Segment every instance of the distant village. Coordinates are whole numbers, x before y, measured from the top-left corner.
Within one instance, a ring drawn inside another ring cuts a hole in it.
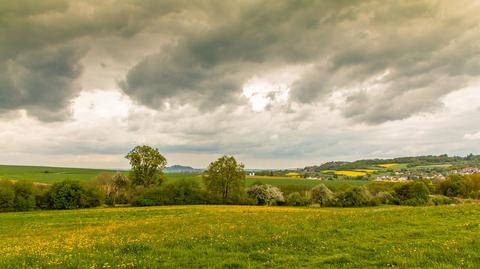
[[[403,181],[421,179],[435,179],[444,180],[449,175],[455,174],[460,175],[469,175],[473,174],[480,173],[480,169],[473,167],[463,168],[459,169],[451,170],[447,172],[433,172],[433,173],[409,171],[405,172],[395,172],[394,175],[389,175],[377,176],[375,180],[380,181]]]

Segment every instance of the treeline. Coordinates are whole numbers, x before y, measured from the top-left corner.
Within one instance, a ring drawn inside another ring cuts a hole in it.
[[[480,163],[480,155],[476,155],[470,154],[465,157],[455,156],[449,156],[444,154],[436,156],[432,155],[425,156],[407,157],[402,157],[390,159],[375,159],[359,160],[351,162],[339,161],[328,162],[317,166],[308,166],[303,169],[307,172],[319,172],[323,170],[344,170],[359,169],[377,165],[380,164],[391,163],[408,164],[411,166],[416,166],[434,164],[462,164],[473,163],[477,164]]]
[[[310,189],[306,189],[302,186],[283,186],[277,187],[259,184],[245,189],[249,198],[254,198],[257,205],[279,205],[302,206],[314,205],[323,207],[327,206],[334,207],[351,207],[374,206],[383,204],[396,205],[408,205],[412,206],[425,205],[437,205],[469,202],[480,199],[480,174],[472,175],[451,175],[445,180],[432,181],[427,179],[403,182],[373,182],[364,186],[357,186],[345,185],[336,190],[330,189],[323,184],[320,184]]]
[[[94,207],[104,204],[105,200],[104,192],[95,184],[82,184],[76,181],[66,181],[55,183],[51,186],[45,185],[36,185],[31,182],[19,181],[15,182],[4,180],[0,180],[0,211],[27,211],[37,209],[72,209]]]
[[[358,207],[384,204],[405,205],[432,205],[456,203],[468,199],[480,199],[480,175],[451,175],[445,180],[432,181],[428,180],[409,181],[404,183],[384,182],[373,182],[365,186],[354,186],[346,185],[336,189],[330,189],[322,184],[309,188],[305,186],[283,186],[277,187],[259,182],[246,188],[244,166],[231,156],[224,156],[211,163],[208,168],[202,175],[202,182],[191,179],[182,179],[165,182],[162,170],[166,164],[166,160],[157,149],[146,146],[140,146],[133,149],[126,157],[130,162],[132,167],[127,176],[122,172],[100,174],[97,178],[89,182],[82,182],[66,180],[49,185],[20,181],[0,180],[0,211],[25,211],[37,209],[72,209],[105,206],[113,206],[120,204],[138,206],[199,204],[221,204],[311,206]]]

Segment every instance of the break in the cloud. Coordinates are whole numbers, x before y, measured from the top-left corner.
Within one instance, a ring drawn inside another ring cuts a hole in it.
[[[24,1],[0,2],[0,136],[5,142],[0,161],[26,163],[49,158],[56,163],[66,160],[89,166],[125,166],[121,153],[137,143],[155,144],[173,157],[172,161],[204,166],[209,159],[224,153],[239,155],[250,166],[299,166],[335,158],[344,159],[411,154],[448,153],[461,154],[478,151],[478,131],[472,123],[478,118],[478,78],[480,74],[480,7],[479,1],[415,1],[387,2],[378,0],[356,1],[242,1],[238,3],[226,1],[66,1],[62,0]]]

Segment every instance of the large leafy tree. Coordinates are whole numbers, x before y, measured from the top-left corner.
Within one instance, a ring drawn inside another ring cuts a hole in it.
[[[159,184],[161,183],[162,175],[162,169],[166,166],[167,162],[166,158],[160,154],[159,150],[146,145],[141,146],[137,146],[125,156],[130,161],[131,167],[129,176],[132,184],[135,185],[140,185],[147,186]]]
[[[206,187],[207,191],[219,197],[225,201],[226,200],[234,197],[238,197],[244,191],[245,185],[245,176],[244,165],[240,163],[237,163],[236,159],[232,156],[224,156],[210,164],[207,171],[203,175],[203,181]]]

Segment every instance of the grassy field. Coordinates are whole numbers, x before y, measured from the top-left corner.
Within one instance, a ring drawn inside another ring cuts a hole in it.
[[[324,181],[317,180],[299,179],[295,179],[283,177],[273,177],[251,176],[247,176],[246,185],[251,185],[257,182],[261,182],[265,184],[269,184],[275,186],[295,185],[296,186],[305,186],[312,187],[321,183],[332,189],[336,189],[342,186],[347,184],[354,185],[364,185],[369,183],[371,181],[361,180],[322,180]]]
[[[27,180],[31,181],[49,183],[63,180],[68,179],[84,181],[92,179],[102,172],[115,172],[110,170],[75,168],[46,167],[36,166],[22,166],[0,165],[0,179],[17,180]]]
[[[383,268],[387,267],[408,268],[480,268],[480,207],[471,205],[458,206],[424,207],[386,207],[341,209],[335,208],[320,209],[306,208],[236,206],[174,206],[162,207],[97,209],[66,211],[49,211],[0,214],[0,268],[299,268]]]
[[[108,172],[112,173],[116,171],[110,170],[74,168],[43,167],[33,166],[14,166],[0,165],[0,179],[17,180],[27,180],[37,182],[52,183],[68,179],[84,181],[92,180],[101,173]],[[286,177],[254,176],[247,176],[246,183],[247,186],[260,182],[276,186],[289,185],[313,186],[318,184],[321,182],[331,188],[337,188],[345,184],[358,185],[362,185],[368,183],[368,181],[354,180],[340,180],[324,181],[300,179]],[[201,178],[199,174],[193,173],[166,173],[165,176],[167,182],[184,178],[187,179],[193,179],[200,182]]]

